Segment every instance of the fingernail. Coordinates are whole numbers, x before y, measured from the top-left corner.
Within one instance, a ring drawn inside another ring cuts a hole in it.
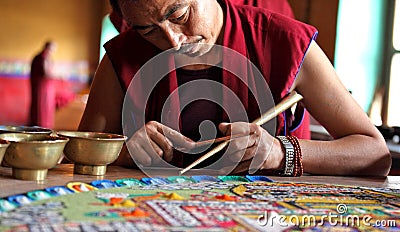
[[[168,133],[171,135],[175,135],[179,133],[174,130],[172,130]]]
[[[255,174],[253,173],[257,172],[258,169],[249,169],[249,174]]]
[[[166,140],[169,145],[169,146],[173,147],[173,144],[167,137]]]

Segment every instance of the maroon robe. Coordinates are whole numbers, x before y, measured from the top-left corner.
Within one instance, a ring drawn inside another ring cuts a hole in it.
[[[53,128],[54,124],[55,111],[56,107],[55,98],[55,87],[53,81],[46,72],[45,67],[46,57],[43,52],[34,57],[32,62],[31,69],[30,84],[31,82],[31,96],[30,119],[30,126],[39,126],[49,128]]]
[[[230,0],[232,3],[242,5],[246,5],[264,8],[287,16],[293,18],[294,18],[294,14],[290,5],[286,0]]]

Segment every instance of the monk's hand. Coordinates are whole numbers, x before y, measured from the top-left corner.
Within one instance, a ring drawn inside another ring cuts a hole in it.
[[[233,173],[248,172],[252,174],[258,170],[267,169],[278,169],[282,158],[282,154],[279,141],[268,133],[265,129],[253,123],[236,122],[234,123],[221,123],[219,126],[220,131],[225,135],[248,134],[248,136],[232,139],[229,143],[226,153],[231,160],[237,164],[238,164],[232,172]]]
[[[150,165],[159,163],[163,159],[168,162],[172,161],[173,155],[173,148],[176,147],[182,148],[190,150],[191,148],[195,146],[195,142],[179,133],[179,132],[168,127],[158,122],[154,121],[149,121],[151,122],[146,123],[142,128],[135,132],[133,136],[128,140],[127,144],[131,157],[138,163],[144,166],[148,166]]]

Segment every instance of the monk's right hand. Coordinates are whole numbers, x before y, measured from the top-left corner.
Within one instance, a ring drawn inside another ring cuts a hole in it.
[[[183,135],[177,131],[170,128],[158,122],[154,121],[149,121],[151,122],[146,123],[142,128],[135,132],[133,136],[127,141],[127,146],[130,154],[132,158],[136,163],[144,166],[148,166],[159,163],[163,159],[169,163],[173,158],[173,148],[175,147],[184,148],[189,150],[195,146],[195,142],[188,138]]]

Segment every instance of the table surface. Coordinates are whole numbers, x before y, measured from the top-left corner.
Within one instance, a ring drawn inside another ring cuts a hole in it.
[[[73,174],[73,164],[60,164],[48,171],[47,178],[43,181],[34,181],[18,180],[13,178],[11,168],[5,167],[0,167],[0,198],[16,194],[29,192],[29,191],[42,189],[54,186],[64,186],[69,182],[80,182],[89,183],[96,180],[100,180],[104,179],[113,180],[125,178],[133,178],[140,179],[147,176],[139,170],[129,169],[117,166],[108,166],[106,175],[102,176],[96,176]],[[290,177],[270,176],[271,179],[282,182],[296,182],[346,185],[372,187],[393,188],[400,189],[400,176],[376,177],[354,177],[332,176],[322,176],[304,175],[300,177]]]

